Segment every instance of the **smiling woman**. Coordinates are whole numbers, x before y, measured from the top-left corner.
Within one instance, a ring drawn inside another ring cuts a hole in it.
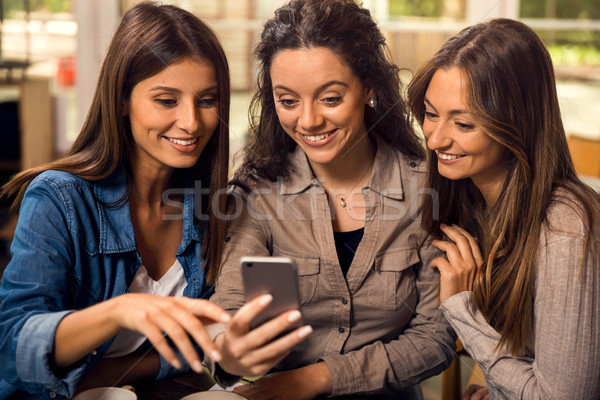
[[[389,61],[385,40],[368,11],[351,0],[293,0],[276,11],[274,17],[266,23],[256,50],[259,59],[258,90],[253,102],[254,124],[243,163],[234,176],[230,209],[231,217],[220,275],[211,301],[228,310],[237,310],[245,302],[239,263],[240,256],[283,256],[293,259],[297,267],[303,323],[309,325],[274,341],[289,318],[299,313],[285,313],[251,331],[248,324],[232,324],[218,332],[215,343],[224,356],[219,368],[211,366],[217,380],[227,384],[249,361],[261,356],[273,362],[255,371],[259,374],[274,372],[236,390],[252,400],[279,398],[290,400],[319,398],[324,395],[382,394],[390,398],[420,399],[419,382],[442,371],[453,358],[455,337],[438,309],[439,275],[428,267],[431,260],[440,255],[420,225],[421,193],[424,181],[423,146],[409,123],[407,106],[402,98],[397,67]],[[305,342],[284,354],[274,352],[292,340],[308,336]]]
[[[65,158],[18,174],[2,190],[2,195],[14,197],[14,208],[20,208],[19,220],[12,245],[12,258],[4,273],[0,289],[0,399],[71,398],[76,392],[89,387],[128,383],[141,378],[163,378],[184,370],[203,371],[198,353],[204,352],[217,361],[221,356],[203,326],[207,323],[229,321],[229,315],[206,300],[218,273],[225,223],[216,217],[224,211],[225,197],[218,194],[226,188],[228,161],[229,73],[224,53],[213,31],[196,17],[180,8],[143,2],[126,12],[113,38],[102,67],[93,101],[80,135]]]
[[[124,106],[124,115],[129,117],[133,138],[137,146],[136,161],[145,170],[166,166],[178,168],[189,168],[194,165],[219,124],[218,105],[218,87],[214,67],[201,60],[186,59],[171,65],[155,75],[137,84]]]
[[[455,180],[469,178],[473,180],[488,203],[493,203],[496,199],[502,186],[506,171],[507,152],[501,144],[491,138],[475,121],[474,116],[468,111],[466,94],[467,90],[465,78],[459,68],[440,69],[435,72],[427,89],[424,100],[425,108],[422,128],[427,141],[427,146],[436,153],[439,173],[449,179]]]
[[[507,19],[496,19],[466,28],[447,42],[415,76],[409,87],[409,103],[427,138],[428,151],[428,186],[444,200],[440,205],[425,198],[423,221],[429,232],[439,238],[432,243],[447,254],[430,264],[441,273],[440,292],[441,309],[458,334],[463,345],[482,369],[487,381],[487,388],[479,387],[470,398],[569,399],[600,399],[600,237],[600,197],[577,177],[570,157],[557,98],[553,66],[543,42],[533,30],[521,22]]]

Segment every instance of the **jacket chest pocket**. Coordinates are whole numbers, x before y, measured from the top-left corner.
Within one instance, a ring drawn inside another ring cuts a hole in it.
[[[368,286],[368,296],[369,304],[378,308],[388,310],[396,310],[404,305],[413,307],[416,296],[416,277],[413,266],[417,265],[420,261],[416,247],[407,247],[389,251],[383,254],[378,254],[375,259],[375,264],[373,270],[371,271]]]
[[[317,300],[317,291],[320,268],[320,258],[316,256],[305,255],[282,250],[274,246],[273,249],[273,256],[282,256],[291,258],[295,262],[298,279],[298,286],[301,305],[306,305]]]

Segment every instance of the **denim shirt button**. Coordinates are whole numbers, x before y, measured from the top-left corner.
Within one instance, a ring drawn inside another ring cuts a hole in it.
[[[193,278],[192,280],[191,278],[191,283],[194,283],[195,282],[195,278]]]
[[[92,351],[91,355],[94,356],[95,356],[99,353],[95,350],[93,351]]]
[[[49,397],[53,399],[57,397],[57,394],[56,393],[52,391],[52,392],[49,393]]]

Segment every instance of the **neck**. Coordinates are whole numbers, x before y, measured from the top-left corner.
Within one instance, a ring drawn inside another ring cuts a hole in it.
[[[500,195],[503,185],[504,179],[489,180],[481,182],[474,179],[473,181],[477,188],[478,188],[484,199],[488,208],[492,206],[498,199]]]
[[[131,195],[137,206],[141,206],[153,208],[161,208],[164,191],[170,187],[172,182],[173,168],[157,168],[153,166],[138,162],[132,162],[133,187]]]
[[[326,164],[316,163],[310,160],[309,161],[315,175],[327,189],[337,190],[340,189],[348,189],[366,176],[368,177],[368,173],[364,173],[372,166],[375,155],[376,147],[366,134],[363,139],[355,144],[352,149]]]

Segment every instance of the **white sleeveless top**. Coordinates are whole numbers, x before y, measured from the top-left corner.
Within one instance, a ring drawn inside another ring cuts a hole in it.
[[[130,286],[130,293],[140,293],[151,294],[161,296],[170,296],[181,297],[187,284],[182,266],[176,258],[175,263],[170,268],[158,281],[153,280],[148,274],[146,268],[141,265]],[[145,342],[146,337],[137,331],[121,330],[116,336],[105,356],[109,358],[120,357],[132,353]]]

